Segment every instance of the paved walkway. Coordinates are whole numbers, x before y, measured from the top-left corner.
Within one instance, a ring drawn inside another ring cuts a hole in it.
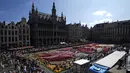
[[[117,65],[108,71],[110,72],[108,73],[126,73],[126,69],[122,67],[120,70],[117,69],[118,65]]]

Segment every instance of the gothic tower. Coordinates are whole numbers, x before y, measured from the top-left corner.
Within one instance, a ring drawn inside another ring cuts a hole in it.
[[[34,2],[32,4],[32,14],[34,14],[35,13]]]
[[[63,21],[63,11],[61,14],[61,18]]]
[[[52,17],[55,18],[56,16],[56,10],[55,3],[53,1],[52,13]]]

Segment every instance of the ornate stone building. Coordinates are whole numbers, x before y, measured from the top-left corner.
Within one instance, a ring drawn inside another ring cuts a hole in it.
[[[82,29],[82,38],[86,40],[90,39],[90,30],[87,26],[87,23],[85,26],[83,24]]]
[[[14,47],[18,47],[19,43],[18,45],[18,28],[16,27],[14,22],[12,22],[8,24],[7,25],[4,21],[3,23],[0,23],[0,47],[1,49],[5,49]]]
[[[5,49],[16,48],[30,46],[30,28],[28,24],[26,23],[26,19],[24,18],[22,18],[21,21],[16,24],[12,21],[11,23],[7,24],[4,22],[0,22],[0,49]]]
[[[26,19],[27,18],[22,18],[21,21],[16,24],[17,27],[19,32],[18,31],[19,35],[19,40],[18,38],[19,43],[19,47],[28,46],[30,46],[30,26],[27,24]]]
[[[130,43],[130,37],[129,39],[130,35],[130,20],[126,20],[124,21],[120,21],[108,23],[103,23],[97,24],[91,29],[91,33],[92,35],[91,36],[93,41],[96,41],[106,43]]]
[[[52,14],[50,14],[39,12],[36,8],[35,10],[34,4],[33,2],[32,6],[32,10],[29,13],[29,19],[28,24],[30,25],[31,45],[33,45],[35,47],[41,47],[46,45],[46,46],[50,45],[59,44],[61,42],[62,42],[66,41],[67,37],[66,36],[67,33],[66,28],[66,17],[63,16],[63,14],[62,12],[60,17],[56,15],[56,10],[55,3],[53,3],[52,12]]]
[[[86,24],[86,26],[82,26],[81,23],[75,23],[73,24],[67,24],[68,34],[68,38],[69,42],[73,42],[78,41],[76,42],[80,41],[85,40],[89,38],[89,28],[88,28]]]
[[[81,24],[79,23],[75,23],[73,24],[67,24],[68,32],[68,38],[69,42],[73,42],[78,41],[82,38],[82,31]]]

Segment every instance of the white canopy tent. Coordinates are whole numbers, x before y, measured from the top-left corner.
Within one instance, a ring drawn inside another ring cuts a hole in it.
[[[112,53],[105,57],[101,59],[94,63],[104,66],[111,68],[118,62],[118,60],[122,58],[126,53],[125,51],[116,51]]]
[[[73,62],[76,64],[81,65],[85,64],[89,62],[89,60],[85,59],[81,59]]]

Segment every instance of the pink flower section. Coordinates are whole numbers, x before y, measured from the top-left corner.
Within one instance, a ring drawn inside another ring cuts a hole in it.
[[[74,54],[73,52],[67,51],[56,51],[54,52],[45,53],[38,55],[43,59],[49,61],[63,61],[68,59],[73,58]]]

